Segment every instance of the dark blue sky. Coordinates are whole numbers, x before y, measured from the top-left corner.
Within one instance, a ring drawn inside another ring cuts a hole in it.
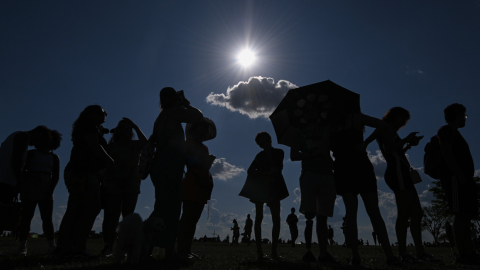
[[[149,136],[158,111],[158,92],[165,86],[183,89],[187,98],[217,124],[218,138],[207,143],[211,153],[224,160],[218,164],[213,197],[217,202],[210,209],[210,220],[206,212],[199,222],[198,235],[215,231],[226,237],[233,218],[237,217],[241,222],[254,206],[247,200],[237,196],[247,175],[239,169],[247,169],[259,149],[254,142],[254,135],[260,131],[274,133],[270,121],[261,117],[252,119],[246,115],[207,103],[206,98],[210,93],[227,94],[227,89],[254,76],[270,77],[277,81],[286,80],[299,87],[329,79],[361,95],[362,112],[379,118],[392,106],[403,106],[411,112],[412,119],[400,135],[405,136],[412,131],[418,131],[429,139],[443,123],[443,108],[456,101],[465,105],[469,116],[466,128],[460,130],[469,143],[476,164],[480,164],[478,133],[480,68],[480,1],[277,1],[1,1],[0,9],[0,141],[16,130],[28,130],[40,124],[59,130],[65,138],[58,152],[63,168],[69,160],[71,125],[83,108],[91,104],[99,104],[109,112],[105,127],[113,128],[122,117],[130,117]],[[380,203],[391,236],[395,243],[393,225],[395,214],[392,194],[382,179],[384,165],[376,152],[377,146],[372,143],[370,149],[379,177]],[[282,219],[286,218],[289,207],[299,207],[295,194],[301,165],[285,159],[284,173],[291,196],[282,202]],[[136,211],[146,218],[153,208],[154,197],[152,183],[148,179],[142,183],[142,190]],[[66,205],[67,193],[62,181],[55,192],[55,218],[58,223]],[[236,61],[236,55],[247,46],[258,56],[253,66],[244,69]],[[422,167],[425,139],[417,148],[408,152],[414,167]],[[359,213],[360,238],[370,237],[370,224],[363,209]],[[431,196],[424,192],[432,180],[422,174],[424,182],[417,187],[424,203],[429,203]],[[339,234],[339,217],[344,214],[343,203],[339,198],[335,216],[331,221]],[[38,215],[32,229],[41,232]],[[270,231],[271,223],[267,216],[264,231]],[[282,237],[288,238],[285,224],[282,228]]]

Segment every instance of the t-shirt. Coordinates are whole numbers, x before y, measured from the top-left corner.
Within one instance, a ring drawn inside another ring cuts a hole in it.
[[[66,169],[77,175],[83,175],[94,174],[105,168],[107,164],[99,157],[92,153],[84,137],[89,134],[93,134],[98,137],[98,141],[102,147],[106,150],[107,148],[107,143],[102,134],[96,126],[89,124],[85,124],[79,123],[77,130],[78,134],[73,142],[73,147],[71,153],[70,160],[66,167]]]
[[[127,193],[134,193],[139,194],[141,181],[138,170],[139,159],[142,148],[142,143],[137,140],[130,140],[126,141],[115,141],[108,144],[108,153],[115,162],[115,173],[111,180],[106,182],[106,193],[118,193],[122,192]]]
[[[437,134],[440,143],[447,143],[452,146],[453,156],[461,170],[465,178],[471,178],[474,176],[475,170],[473,159],[468,144],[458,130],[455,129],[447,125],[440,128]],[[450,170],[442,158],[443,165],[439,167],[441,167],[444,174],[452,174]]]
[[[294,214],[289,214],[287,218],[287,224],[290,226],[297,226],[298,221],[298,217]]]
[[[308,171],[313,172],[324,175],[333,175],[332,166],[333,162],[327,162],[319,156],[313,157],[302,159],[301,163],[302,171]],[[317,151],[321,147],[325,147],[322,145],[323,141],[321,139],[315,136],[304,135],[299,133],[297,140],[299,143],[299,148],[302,153],[309,153],[311,154]]]
[[[252,231],[253,224],[253,220],[250,218],[249,217],[246,221],[245,226],[245,231]]]
[[[12,186],[16,186],[16,181],[12,166],[12,159],[14,144],[14,137],[18,134],[23,132],[19,131],[13,133],[7,137],[0,147],[0,182]],[[23,154],[23,164],[24,164],[27,152],[25,147],[25,151]]]

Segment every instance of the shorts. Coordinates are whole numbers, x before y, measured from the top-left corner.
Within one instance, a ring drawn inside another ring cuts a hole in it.
[[[473,179],[466,179],[466,183],[462,184],[458,183],[455,176],[450,175],[446,177],[441,177],[442,187],[445,193],[449,207],[450,211],[454,214],[459,213],[466,215],[472,218],[478,217],[479,212],[478,210],[479,206],[478,202],[477,187]]]
[[[311,213],[322,216],[332,217],[333,215],[336,197],[335,181],[333,175],[324,175],[308,171],[302,171],[300,178],[301,200],[300,212],[304,214]]]

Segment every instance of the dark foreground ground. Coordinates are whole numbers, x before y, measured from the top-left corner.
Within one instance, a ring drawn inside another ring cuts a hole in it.
[[[209,269],[214,270],[233,269],[354,269],[349,266],[350,250],[337,246],[329,247],[329,252],[341,262],[341,266],[327,266],[316,264],[303,263],[301,259],[305,251],[304,246],[298,245],[294,248],[288,245],[279,245],[278,253],[285,259],[280,262],[267,262],[257,263],[255,245],[230,246],[224,243],[194,243],[192,251],[204,258],[192,264],[181,266],[181,269]],[[124,265],[118,266],[112,266],[112,258],[95,259],[91,260],[79,259],[60,259],[47,255],[47,242],[43,239],[31,239],[28,243],[28,257],[12,256],[0,258],[0,270],[21,269],[111,269],[173,269],[163,263],[163,251],[155,248],[154,255],[155,260],[135,267]],[[447,248],[427,248],[427,251],[444,260],[445,265],[426,264],[407,268],[411,269],[480,269],[480,267],[471,266],[461,267],[452,264],[453,260],[453,251]],[[365,268],[370,269],[397,269],[393,267],[386,267],[385,258],[379,246],[363,246],[360,250]],[[17,250],[18,242],[14,242],[13,238],[0,238],[0,251],[7,254],[12,254]],[[103,240],[88,240],[88,250],[95,254],[99,254],[103,247]],[[269,254],[270,245],[264,244],[264,253]],[[314,245],[313,250],[314,254],[318,254],[318,246]],[[398,251],[394,247],[394,252]]]

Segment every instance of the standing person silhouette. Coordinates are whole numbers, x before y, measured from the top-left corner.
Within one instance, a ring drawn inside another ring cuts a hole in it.
[[[240,233],[240,229],[236,220],[235,218],[233,221],[234,226],[230,228],[233,232],[232,243],[229,245],[238,245],[238,241]]]
[[[22,182],[20,182],[20,191],[22,210],[21,222],[19,228],[19,236],[20,244],[17,253],[23,255],[27,255],[27,240],[30,229],[31,221],[34,215],[37,204],[38,205],[42,221],[42,227],[48,243],[48,249],[49,253],[53,252],[55,248],[54,229],[52,220],[53,214],[53,193],[59,180],[60,164],[59,157],[52,152],[59,147],[63,136],[57,131],[45,128],[41,130],[41,136],[34,145],[35,149],[27,151],[27,153]]]
[[[381,240],[383,250],[387,258],[387,264],[395,265],[400,263],[399,260],[393,253],[389,243],[387,230],[378,205],[377,180],[374,172],[374,168],[370,161],[366,149],[369,143],[373,141],[383,129],[387,127],[386,123],[378,119],[360,113],[350,114],[333,114],[329,115],[332,122],[332,151],[335,158],[334,167],[334,173],[336,189],[337,194],[342,196],[345,206],[345,233],[347,246],[352,249],[352,256],[350,265],[361,266],[361,258],[358,249],[358,229],[357,222],[358,200],[358,195],[360,195],[364,203],[368,215],[374,228],[378,233]],[[365,126],[377,128],[370,137],[365,140],[363,135]]]
[[[112,256],[113,246],[116,236],[116,230],[119,220],[121,214],[123,218],[134,212],[140,190],[141,181],[138,170],[138,166],[140,154],[147,142],[147,138],[136,124],[128,118],[124,118],[118,123],[117,127],[111,130],[112,135],[107,147],[108,152],[115,162],[115,172],[111,179],[107,180],[102,194],[104,203],[104,218],[102,227],[105,246],[101,253],[101,256]],[[135,136],[133,130],[137,134],[138,140],[134,140]]]
[[[107,143],[103,136],[104,132],[102,125],[106,119],[107,113],[100,105],[90,105],[83,110],[73,125],[72,132],[72,138],[73,146],[68,164],[66,165],[64,173],[65,183],[69,193],[67,208],[60,225],[56,253],[58,255],[72,255],[76,257],[82,257],[91,258],[95,257],[86,250],[86,242],[96,218],[101,209],[100,194],[100,182],[104,181],[106,169],[113,174],[114,168],[114,160],[106,153]]]
[[[303,130],[303,134],[298,133],[295,145],[291,146],[290,159],[293,161],[301,161],[302,172],[300,178],[301,200],[300,212],[304,214],[306,219],[305,235],[306,247],[307,251],[303,257],[303,261],[308,262],[316,262],[317,260],[311,251],[311,247],[313,226],[313,220],[316,216],[316,230],[319,246],[320,253],[318,258],[318,262],[323,263],[328,263],[339,264],[327,251],[327,218],[333,216],[334,207],[336,198],[335,183],[332,170],[333,168],[333,161],[330,155],[329,145],[330,143],[330,127],[326,125],[311,124]]]
[[[328,233],[329,245],[334,245],[334,231],[332,227],[331,226],[330,224],[329,226]]]
[[[372,233],[372,236],[374,241],[375,247],[377,244],[377,234],[374,230]]]
[[[272,147],[272,140],[270,135],[266,132],[261,132],[256,135],[255,140],[259,147],[264,150],[257,154],[254,160],[249,167],[247,172],[249,176],[255,177],[260,181],[266,181],[268,186],[268,192],[262,201],[257,201],[251,200],[255,205],[256,214],[254,226],[258,260],[260,261],[269,258],[263,253],[262,246],[261,226],[263,219],[263,209],[265,202],[270,209],[273,223],[272,232],[272,258],[276,260],[282,259],[277,252],[277,247],[280,231],[280,201],[288,196],[288,191],[282,174],[284,154],[283,150]]]
[[[201,111],[191,106],[189,101],[183,97],[183,91],[176,92],[172,87],[165,87],[160,92],[160,103],[162,110],[155,122],[153,134],[148,140],[154,144],[155,150],[152,168],[151,167],[150,177],[155,188],[155,200],[154,209],[150,217],[161,218],[165,224],[165,230],[154,236],[151,242],[152,246],[157,246],[165,249],[165,260],[170,263],[176,263],[179,259],[175,250],[175,245],[181,211],[182,199],[182,182],[184,169],[186,161],[185,136],[182,123],[194,123],[202,121],[203,115]]]
[[[397,133],[401,129],[407,124],[410,119],[410,114],[406,109],[399,107],[393,107],[381,119],[390,126],[381,132],[377,139],[378,144],[382,153],[386,160],[387,166],[385,173],[385,182],[394,193],[398,212],[395,229],[397,237],[399,254],[403,262],[409,264],[413,264],[425,261],[441,262],[441,261],[425,251],[422,244],[421,223],[423,216],[423,211],[420,202],[419,197],[410,174],[410,165],[405,153],[413,146],[418,145],[423,136],[417,136],[417,132],[412,132],[406,138],[401,139]],[[409,225],[411,234],[415,244],[416,254],[416,258],[407,252],[407,232]],[[384,239],[381,238],[379,233],[379,239],[380,244],[384,245]],[[380,233],[376,228],[375,232]]]
[[[442,154],[440,180],[448,202],[450,211],[454,216],[453,227],[453,231],[456,247],[457,245],[458,255],[455,259],[455,264],[478,264],[479,260],[474,248],[472,240],[470,236],[470,228],[471,220],[477,218],[479,213],[477,186],[474,179],[475,168],[472,156],[468,144],[459,131],[460,128],[465,128],[467,116],[465,106],[455,103],[445,108],[444,115],[447,125],[442,126],[438,131],[437,136]]]
[[[204,118],[204,120],[193,124],[190,127],[186,142],[186,161],[187,171],[183,180],[183,210],[179,225],[177,240],[177,248],[179,256],[183,259],[190,259],[201,258],[191,252],[192,240],[195,234],[197,223],[201,216],[205,205],[210,199],[214,184],[212,176],[209,171],[216,157],[209,154],[208,148],[203,142],[214,138],[209,134],[210,128],[209,119]]]
[[[245,237],[246,237],[248,241],[247,246],[251,245],[251,236],[253,225],[253,221],[250,216],[250,214],[247,214],[247,217],[244,228]]]
[[[286,221],[289,226],[289,228],[291,236],[291,243],[292,247],[295,247],[295,243],[298,237],[298,228],[297,224],[298,222],[298,218],[295,214],[295,208],[292,207],[291,210],[291,214],[289,214]]]

